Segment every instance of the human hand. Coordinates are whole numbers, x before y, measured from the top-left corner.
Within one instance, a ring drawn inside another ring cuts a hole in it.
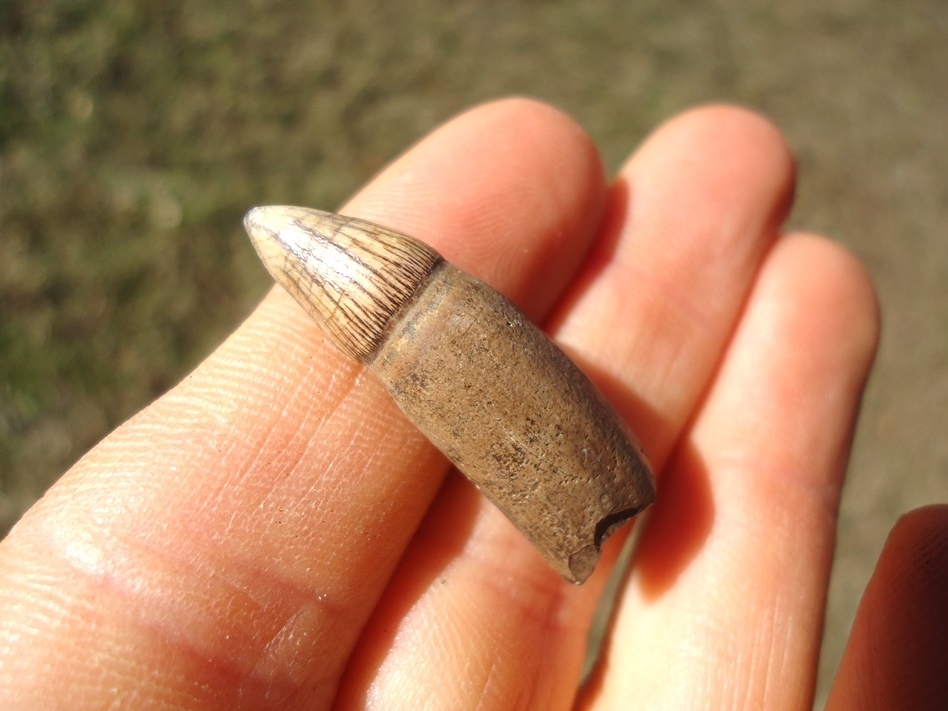
[[[731,108],[705,108],[677,118],[653,134],[607,188],[594,147],[578,127],[547,107],[518,100],[481,106],[436,131],[377,177],[343,210],[426,240],[456,265],[490,282],[541,323],[593,379],[640,436],[659,476],[659,495],[617,610],[604,661],[576,704],[586,708],[803,708],[811,703],[838,504],[852,429],[878,334],[873,292],[858,263],[841,248],[815,235],[779,235],[793,193],[793,161],[775,129],[753,115]],[[373,377],[335,350],[284,292],[275,289],[232,337],[187,379],[88,453],[24,518],[0,546],[0,696],[10,708],[326,708],[568,708],[574,704],[590,618],[621,541],[609,541],[595,576],[578,588],[554,574],[501,515],[447,464],[405,420]]]

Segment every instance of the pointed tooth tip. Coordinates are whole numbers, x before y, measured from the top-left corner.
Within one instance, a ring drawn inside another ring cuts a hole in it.
[[[255,206],[246,212],[243,220],[245,225],[249,224],[257,219],[259,215],[267,210],[267,206]]]
[[[246,230],[252,242],[259,252],[264,246],[272,249],[275,243],[285,242],[289,234],[286,229],[292,225],[293,216],[290,209],[283,206],[260,206],[253,208],[246,213],[243,222]]]
[[[282,205],[257,206],[248,211],[243,220],[245,228],[253,240],[266,235],[272,238],[277,235],[288,234],[287,230],[302,222],[317,230],[322,221],[331,214],[316,209]]]
[[[243,221],[247,233],[254,248],[267,270],[276,280],[280,282],[280,274],[286,262],[287,246],[285,240],[285,229],[287,225],[287,220],[285,210],[277,206],[263,206],[250,209],[246,214]]]
[[[265,221],[266,212],[266,208],[262,207],[254,207],[247,212],[243,219],[243,224],[248,235],[253,243],[256,244],[260,235],[261,231],[260,227],[261,223]]]
[[[281,212],[285,212],[285,208],[278,206],[258,206],[250,209],[245,215],[243,221],[245,227],[249,233],[254,229],[263,226],[269,226],[278,218]]]

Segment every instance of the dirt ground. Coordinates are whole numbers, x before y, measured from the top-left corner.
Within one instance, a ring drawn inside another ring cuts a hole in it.
[[[246,207],[275,201],[332,208],[397,153],[445,118],[479,101],[508,94],[530,94],[563,108],[589,129],[613,170],[652,127],[681,109],[707,101],[734,101],[764,113],[783,129],[799,160],[800,184],[792,225],[834,235],[863,259],[875,280],[883,309],[884,337],[858,432],[844,500],[821,672],[820,699],[836,665],[859,598],[887,532],[902,511],[948,498],[948,143],[948,15],[941,0],[791,0],[769,3],[720,0],[712,3],[648,0],[477,2],[283,2],[236,1],[226,6],[204,0],[158,3],[7,0],[0,12],[0,536],[66,468],[106,433],[182,377],[246,315],[270,284],[239,224]]]

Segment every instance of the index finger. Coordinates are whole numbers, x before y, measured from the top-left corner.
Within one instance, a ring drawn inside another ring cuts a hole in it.
[[[310,705],[329,700],[352,646],[448,467],[442,457],[407,423],[374,379],[327,344],[303,312],[281,291],[273,291],[244,325],[183,383],[110,436],[70,471],[8,536],[0,550],[4,579],[0,584],[0,667],[13,702],[43,708],[97,706],[116,696],[173,706]],[[429,242],[458,265],[488,280],[540,319],[568,281],[595,231],[604,198],[602,171],[590,141],[575,124],[554,111],[529,102],[511,101],[485,106],[455,120],[397,161],[349,204],[347,212],[381,222]]]

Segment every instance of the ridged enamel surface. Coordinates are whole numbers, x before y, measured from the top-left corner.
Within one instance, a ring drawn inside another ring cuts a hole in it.
[[[417,240],[380,226],[330,213],[295,207],[261,207],[250,211],[245,218],[245,226],[259,255],[270,273],[314,318],[341,349],[354,358],[365,363],[375,353],[394,315],[412,299],[421,284],[441,259],[438,253]]]

